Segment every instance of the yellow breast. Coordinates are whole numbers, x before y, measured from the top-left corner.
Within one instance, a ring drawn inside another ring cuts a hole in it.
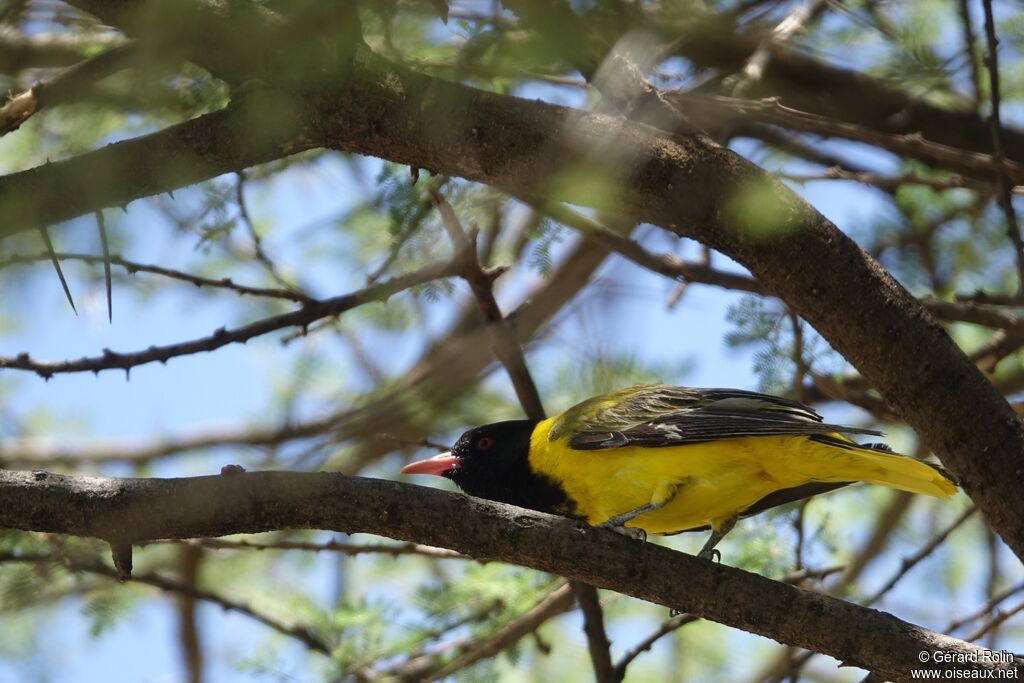
[[[554,418],[539,423],[532,434],[529,460],[532,469],[561,485],[575,504],[577,513],[593,525],[662,498],[672,498],[665,507],[640,516],[626,524],[653,533],[669,533],[708,525],[717,527],[720,522],[738,515],[772,492],[814,482],[831,483],[865,481],[932,495],[949,496],[956,488],[929,466],[906,457],[858,448],[830,445],[801,436],[750,437],[668,447],[628,447],[599,450],[575,450],[568,447],[568,436],[550,442],[547,436]]]

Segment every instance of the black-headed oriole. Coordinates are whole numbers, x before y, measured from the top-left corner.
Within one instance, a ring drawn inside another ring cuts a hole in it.
[[[957,491],[953,477],[941,468],[892,452],[882,444],[859,445],[840,433],[881,434],[876,431],[825,423],[814,410],[796,401],[744,390],[688,388],[664,385],[629,387],[585,400],[560,415],[542,421],[520,420],[489,424],[464,432],[450,452],[404,466],[402,473],[434,474],[449,478],[468,494],[532,509],[584,519],[590,524],[661,534],[711,528],[712,534],[700,556],[710,557],[717,542],[742,517],[854,483],[865,482],[946,499]]]

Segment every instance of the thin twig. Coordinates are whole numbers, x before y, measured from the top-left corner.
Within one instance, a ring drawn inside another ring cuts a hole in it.
[[[18,466],[45,467],[63,463],[93,465],[115,462],[142,464],[161,458],[186,452],[223,447],[256,446],[261,447],[276,446],[289,441],[312,438],[332,431],[343,413],[333,413],[319,419],[273,426],[256,426],[241,424],[235,426],[214,428],[182,434],[141,440],[117,439],[79,439],[71,446],[54,443],[50,438],[36,438],[6,439],[0,442],[0,462],[5,467]]]
[[[455,630],[467,625],[481,622],[503,607],[504,601],[500,599],[495,599],[469,614],[418,635],[414,643],[403,643],[402,652],[387,651],[371,653],[361,661],[347,667],[345,673],[361,683],[368,683],[372,681],[422,681],[424,676],[434,665],[437,656],[453,650],[460,650],[472,647],[475,640],[471,635],[432,644],[420,646],[413,650],[413,646],[438,640]],[[376,670],[372,667],[381,660],[394,659],[396,655],[405,655],[404,659],[382,670]]]
[[[239,294],[288,300],[300,303],[305,303],[315,301],[311,297],[292,289],[255,287],[238,284],[230,278],[209,278],[151,264],[145,264],[128,260],[119,256],[112,256],[108,259],[89,254],[64,252],[57,252],[57,258],[66,261],[77,261],[90,264],[116,265],[124,268],[129,275],[141,272],[149,273],[189,283],[199,287],[204,286],[231,290]],[[45,252],[38,255],[13,255],[0,260],[0,270],[10,267],[29,264],[50,259],[49,254]]]
[[[627,667],[635,658],[652,647],[656,641],[686,625],[700,619],[691,615],[682,614],[671,618],[665,621],[654,631],[628,650],[613,668],[613,675],[616,682],[624,679]]]
[[[281,274],[275,263],[264,250],[262,240],[257,232],[248,209],[244,193],[244,186],[246,178],[243,171],[237,171],[235,188],[236,202],[239,208],[239,216],[249,235],[252,242],[253,254],[258,262],[262,265],[269,275],[281,286],[286,289],[292,290],[295,288]]]
[[[33,361],[27,353],[11,357],[0,357],[0,368],[7,368],[27,370],[47,379],[55,374],[90,371],[97,373],[102,370],[122,369],[127,373],[134,367],[153,362],[163,363],[172,358],[216,349],[232,343],[244,343],[253,338],[287,327],[303,327],[319,319],[338,315],[369,302],[384,300],[401,291],[437,279],[454,276],[458,269],[451,263],[436,263],[376,285],[345,295],[307,303],[295,311],[262,319],[231,330],[222,327],[206,337],[164,346],[153,346],[143,351],[120,353],[106,349],[102,356],[62,361]]]
[[[973,91],[974,108],[976,112],[980,112],[982,102],[981,69],[976,48],[976,39],[970,9],[970,0],[958,0],[961,27],[963,32],[964,52],[967,57]]]
[[[1024,591],[1024,581],[1010,587],[991,597],[986,603],[976,610],[964,616],[950,622],[944,632],[951,632],[956,630],[968,623],[976,620],[988,614],[994,610],[998,604],[1004,601],[1010,597]]]
[[[914,554],[902,559],[899,570],[877,591],[861,603],[866,606],[874,604],[893,588],[911,569],[928,556],[947,539],[949,535],[963,524],[977,511],[977,507],[971,506],[966,510],[944,529],[937,534]],[[971,637],[966,640],[973,640]]]
[[[991,0],[983,0],[985,33],[987,45],[987,53],[985,61],[988,68],[990,93],[991,110],[989,118],[993,150],[992,157],[997,163],[1005,160],[1005,138],[1002,126],[1000,108],[1001,104],[1000,81],[998,63],[998,41],[996,34]],[[1005,172],[999,172],[997,176],[1000,202],[1007,224],[1007,233],[1015,251],[1018,280],[1018,292],[1024,296],[1024,240],[1021,235],[1020,227],[1012,200],[1012,183]]]
[[[490,332],[496,355],[508,373],[522,407],[528,418],[539,420],[544,419],[545,415],[539,393],[527,367],[522,350],[509,323],[504,317],[493,295],[493,280],[506,270],[502,268],[484,269],[479,262],[476,249],[476,233],[467,234],[452,207],[439,192],[431,190],[430,196],[441,217],[455,250],[454,261],[459,267],[459,274],[469,285]]]
[[[685,262],[672,254],[654,254],[636,242],[610,229],[598,221],[560,204],[550,204],[543,206],[534,206],[535,210],[558,222],[577,230],[646,269],[682,281],[691,281],[759,294],[768,294],[767,289],[758,281],[748,276],[716,270],[706,263]]]
[[[1013,616],[1024,611],[1024,601],[1014,607],[1004,612],[998,612],[992,619],[978,627],[976,630],[964,637],[964,641],[971,642],[975,641],[1000,626],[1006,621]]]
[[[811,579],[821,580],[845,569],[845,565],[835,565],[819,569],[804,568],[790,572],[778,578],[779,581],[794,585],[799,585]]]
[[[705,264],[683,261],[674,255],[652,253],[636,242],[613,232],[597,221],[561,205],[550,205],[537,209],[553,219],[586,234],[602,244],[644,268],[677,280],[718,286],[728,289],[763,295],[771,295],[760,281],[746,275],[730,273],[715,269]],[[1024,316],[1019,316],[1005,311],[968,302],[950,302],[927,297],[920,300],[920,304],[933,315],[942,320],[970,323],[1024,334]]]
[[[542,625],[554,617],[569,611],[573,604],[573,591],[569,585],[565,584],[552,591],[527,612],[504,625],[495,633],[476,644],[442,667],[427,674],[420,680],[429,681],[444,679],[483,659],[495,656],[517,642],[526,635],[535,631]]]

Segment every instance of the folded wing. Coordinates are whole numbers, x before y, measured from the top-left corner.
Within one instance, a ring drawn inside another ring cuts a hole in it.
[[[814,410],[798,402],[755,392],[730,389],[700,389],[659,385],[652,385],[622,390],[590,399],[568,410],[549,432],[549,439],[567,438],[570,447],[577,450],[598,450],[629,446],[660,447],[757,436],[801,435],[812,436],[841,432],[880,435],[878,431],[825,423]]]

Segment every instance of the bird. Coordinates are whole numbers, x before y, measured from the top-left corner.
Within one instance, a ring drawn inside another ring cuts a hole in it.
[[[688,531],[712,531],[698,555],[706,559],[721,558],[716,546],[740,518],[859,482],[949,499],[959,489],[955,478],[940,466],[895,453],[884,443],[858,444],[845,434],[882,436],[877,430],[826,423],[816,411],[798,401],[742,389],[696,388],[657,384],[629,387],[587,399],[549,419],[503,421],[476,427],[462,434],[450,451],[404,466],[401,473],[445,476],[470,495],[573,518],[643,539],[648,534],[668,535]]]

